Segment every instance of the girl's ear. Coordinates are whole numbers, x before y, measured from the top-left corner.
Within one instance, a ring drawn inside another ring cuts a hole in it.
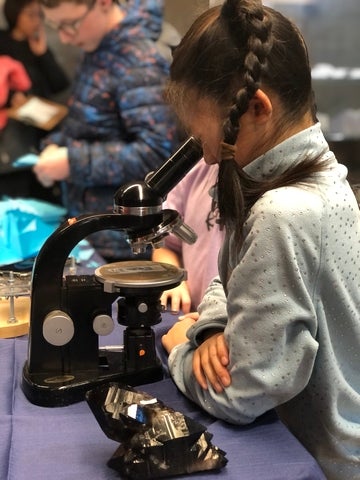
[[[246,113],[253,116],[253,120],[257,123],[261,123],[267,121],[271,117],[273,109],[271,101],[267,94],[263,90],[259,89],[255,93],[253,97],[250,101],[249,107]]]

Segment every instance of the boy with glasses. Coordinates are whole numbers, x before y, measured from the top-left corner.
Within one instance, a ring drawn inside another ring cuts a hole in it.
[[[163,6],[163,0],[132,0],[121,5],[111,0],[40,0],[47,24],[56,29],[62,42],[78,47],[85,53],[75,78],[69,103],[69,114],[63,123],[61,130],[49,136],[34,171],[41,183],[48,185],[60,180],[63,187],[63,200],[70,216],[76,216],[82,213],[112,211],[114,194],[119,185],[133,180],[143,179],[148,172],[156,168],[173,152],[177,145],[176,123],[171,111],[163,99],[163,88],[168,76],[168,63],[160,53],[156,43],[161,33]],[[131,252],[122,232],[103,231],[92,235],[90,239],[95,247],[105,258],[112,261],[131,257]]]

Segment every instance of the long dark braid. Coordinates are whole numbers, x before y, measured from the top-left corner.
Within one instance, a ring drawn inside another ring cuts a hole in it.
[[[272,47],[271,34],[271,21],[264,11],[261,1],[257,2],[244,0],[240,2],[236,0],[227,0],[221,10],[220,19],[226,23],[230,36],[239,49],[239,60],[242,64],[243,76],[243,84],[236,94],[235,98],[223,127],[224,133],[224,148],[231,152],[231,146],[235,143],[239,130],[239,119],[247,111],[250,101],[259,87],[260,78],[267,64],[267,56]],[[246,204],[242,184],[242,173],[234,160],[227,160],[220,163],[218,184],[219,188],[219,208],[222,221],[227,227],[240,232],[246,211]],[[236,203],[230,199],[237,199]]]
[[[266,180],[255,180],[248,176],[237,163],[233,160],[235,151],[233,146],[239,132],[239,119],[247,110],[250,102],[262,81],[271,87],[275,86],[276,78],[268,72],[269,55],[273,46],[271,13],[272,9],[262,7],[261,1],[247,0],[227,0],[221,10],[220,18],[227,24],[229,35],[239,47],[240,60],[243,56],[243,82],[235,97],[223,127],[224,133],[223,156],[224,161],[220,162],[218,182],[218,197],[220,217],[220,223],[230,231],[234,231],[239,247],[241,243],[242,227],[250,209],[254,204],[266,191],[308,179],[311,175],[324,169],[324,164],[315,159],[306,159],[300,164],[290,168],[280,176]],[[310,82],[309,88],[299,93],[297,100],[292,99],[294,116],[310,107],[313,100],[311,89],[311,79],[307,76],[304,83]],[[293,33],[301,39],[300,32],[293,25]],[[283,91],[292,89],[290,76],[290,86],[285,83]],[[300,42],[301,47],[307,56],[306,46]],[[315,119],[315,106],[311,107]],[[275,72],[272,64],[270,71]]]
[[[261,74],[267,63],[267,55],[271,48],[271,21],[265,14],[260,1],[258,2],[244,0],[240,2],[237,0],[230,0],[225,2],[221,10],[220,19],[223,19],[227,24],[230,37],[233,38],[235,45],[238,45],[240,56],[239,61],[242,62],[243,78],[243,84],[235,96],[234,103],[230,109],[228,118],[224,124],[224,142],[233,145],[237,137],[239,126],[239,119],[244,112],[248,109],[249,103],[258,89]]]

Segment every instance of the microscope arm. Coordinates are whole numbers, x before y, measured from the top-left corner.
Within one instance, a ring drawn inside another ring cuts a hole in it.
[[[40,316],[42,322],[44,315],[50,311],[60,307],[63,272],[66,260],[73,249],[77,244],[87,236],[95,232],[107,229],[120,230],[129,230],[141,228],[144,222],[144,217],[136,216],[124,216],[117,214],[110,213],[106,214],[101,214],[83,215],[66,221],[48,238],[36,258],[33,271],[32,286],[32,309],[31,316],[33,323]]]

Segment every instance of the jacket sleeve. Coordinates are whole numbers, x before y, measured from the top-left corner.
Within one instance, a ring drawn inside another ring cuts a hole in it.
[[[210,289],[198,322],[188,332],[190,341],[175,348],[169,356],[170,371],[179,388],[190,398],[214,416],[236,424],[248,424],[265,412],[291,399],[304,389],[310,378],[318,346],[316,339],[317,330],[315,288],[319,267],[320,254],[318,250],[321,220],[318,213],[322,208],[312,196],[301,197],[296,194],[289,201],[289,195],[268,192],[254,207],[245,225],[243,244],[227,285],[227,298],[219,296],[218,285],[214,295]],[[226,313],[225,339],[229,348],[232,384],[219,395],[209,386],[208,390],[202,390],[195,380],[192,371],[192,358],[200,331],[206,329],[205,322],[211,329],[219,320],[219,307]],[[305,210],[308,224],[299,209]],[[280,190],[295,191],[290,188]]]
[[[164,105],[151,108],[145,108],[133,117],[127,133],[131,136],[131,141],[125,141],[121,139],[97,142],[89,142],[85,140],[64,140],[68,148],[72,181],[84,187],[90,187],[99,185],[118,186],[135,179],[142,180],[149,172],[154,170],[172,153],[175,134],[175,130],[171,127],[172,121],[167,109]],[[159,122],[154,129],[152,123],[151,112],[156,114]]]
[[[117,84],[114,99],[116,103],[114,107],[118,113],[118,133],[116,137],[108,140],[104,139],[98,141],[82,139],[76,140],[64,136],[63,140],[68,149],[72,181],[83,188],[92,187],[97,185],[116,187],[135,179],[142,180],[148,173],[156,168],[168,157],[172,154],[177,141],[177,131],[175,117],[169,106],[163,101],[163,85],[165,81],[165,73],[160,77],[157,68],[149,69],[147,76],[143,68],[138,67],[126,73],[126,78],[113,74],[113,81]]]

